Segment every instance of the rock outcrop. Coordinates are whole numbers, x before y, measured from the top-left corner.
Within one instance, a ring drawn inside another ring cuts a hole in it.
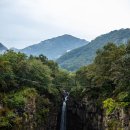
[[[108,115],[106,113],[105,109],[103,109],[102,105],[97,104],[97,100],[89,100],[86,98],[88,97],[84,98],[80,101],[77,102],[70,98],[67,104],[67,130],[130,130],[130,109],[128,108],[122,108],[118,109],[112,113]]]
[[[79,102],[75,102],[75,101],[71,99],[68,101],[67,114],[68,112],[67,117],[67,128],[70,130],[103,130],[103,126],[102,121],[103,123],[103,117],[102,113],[103,113],[101,108],[97,106],[96,101],[94,100],[88,101],[87,97],[86,99],[85,97],[83,100]]]
[[[104,126],[104,130],[130,130],[130,109],[126,109],[122,108],[120,109],[119,109],[108,115],[104,114],[104,120],[103,122]],[[104,112],[105,114],[105,111]]]

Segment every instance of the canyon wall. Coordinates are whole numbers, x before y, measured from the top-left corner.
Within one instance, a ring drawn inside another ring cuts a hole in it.
[[[96,100],[89,100],[86,98],[88,97],[84,98],[80,101],[77,102],[70,98],[68,102],[67,103],[67,130],[130,130],[130,109],[128,108],[117,109],[117,110],[112,113],[108,115],[106,114],[106,110],[104,109],[103,108],[101,104],[99,105]]]

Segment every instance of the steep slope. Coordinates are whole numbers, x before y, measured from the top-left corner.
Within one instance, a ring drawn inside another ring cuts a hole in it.
[[[8,49],[1,43],[0,44],[0,54],[1,54]]]
[[[43,41],[38,44],[33,45],[28,47],[21,50],[20,51],[27,54],[28,55],[34,55],[36,56],[40,54],[44,54],[46,56],[50,59],[53,59],[54,60],[58,58],[65,53],[71,50],[82,46],[87,44],[88,42],[85,40],[74,37],[70,35],[66,35],[68,34],[64,35],[50,39]]]
[[[81,67],[82,66],[92,63],[93,60],[96,54],[96,51],[101,48],[109,42],[112,42],[118,45],[120,44],[127,43],[127,42],[130,38],[130,29],[121,29],[119,30],[115,30],[108,33],[100,36],[91,41],[90,43],[84,46],[71,51],[60,57],[57,61],[57,62],[61,67],[71,71],[73,71]]]

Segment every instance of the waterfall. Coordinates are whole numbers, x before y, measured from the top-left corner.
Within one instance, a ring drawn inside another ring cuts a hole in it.
[[[66,130],[66,105],[67,97],[69,96],[65,96],[65,98],[63,102],[62,108],[61,121],[60,126],[60,130]]]

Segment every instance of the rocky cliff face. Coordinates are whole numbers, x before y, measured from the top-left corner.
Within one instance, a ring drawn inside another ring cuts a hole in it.
[[[67,117],[67,128],[70,130],[103,130],[103,123],[102,125],[103,120],[102,109],[99,107],[97,107],[96,101],[93,100],[89,101],[87,100],[89,99],[85,98],[80,102],[74,102],[71,98],[68,102]]]
[[[25,106],[26,118],[24,119],[24,123],[25,125],[23,126],[27,127],[24,129],[27,129],[34,130],[36,123],[35,122],[36,108],[36,98],[34,97],[30,97],[32,98],[29,98]]]
[[[104,126],[104,130],[130,130],[130,109],[126,109],[122,108],[123,109],[118,109],[118,110],[109,115],[106,115],[104,110],[104,118],[103,122]]]
[[[35,96],[31,96],[33,97],[28,97],[27,101],[24,108],[23,109],[16,109],[12,112],[15,114],[9,116],[8,113],[12,110],[10,110],[0,102],[0,120],[3,126],[4,127],[0,127],[0,129],[5,130],[57,130],[57,126],[58,112],[58,107],[53,105],[54,106],[48,106],[49,110],[47,112],[45,108],[41,109],[41,112],[45,111],[43,112],[45,113],[40,113],[40,115],[39,114],[37,109],[39,106],[39,104],[37,102],[37,97]],[[4,123],[5,120],[10,121],[12,126],[13,127],[5,128],[6,122]],[[42,116],[40,117],[38,116]],[[42,120],[39,120],[40,119]]]
[[[87,97],[85,98],[83,98],[82,101],[76,102],[74,100],[70,98],[67,104],[67,130],[130,130],[130,109],[128,108],[122,108],[115,111],[109,115],[107,115],[105,109],[102,108],[102,105],[98,105],[96,100],[88,100]]]

